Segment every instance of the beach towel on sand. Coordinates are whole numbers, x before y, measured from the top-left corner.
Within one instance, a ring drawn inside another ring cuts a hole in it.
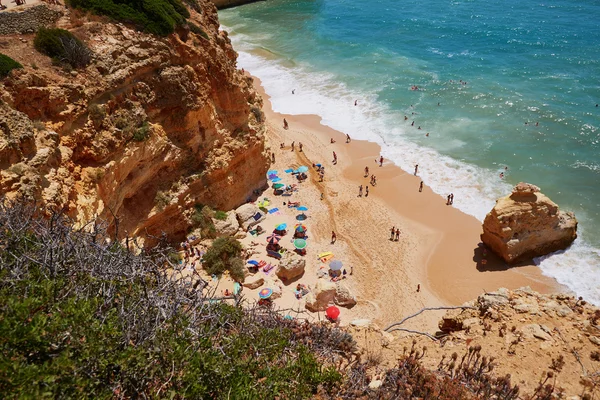
[[[293,172],[293,169],[287,169],[283,172],[288,173],[289,173]]]
[[[272,214],[280,210],[278,208],[274,208],[268,211],[270,215],[271,214]]]

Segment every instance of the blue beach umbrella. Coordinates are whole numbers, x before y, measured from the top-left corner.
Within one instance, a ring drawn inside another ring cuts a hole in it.
[[[281,178],[277,177],[276,177],[272,179],[272,182],[280,182],[281,180]]]
[[[301,173],[304,172],[306,172],[310,169],[306,166],[302,166],[298,168],[297,171]]]
[[[286,223],[282,223],[282,224],[277,225],[275,229],[281,231],[285,230],[287,228],[287,224]]]
[[[296,208],[298,209],[296,210],[301,211],[308,211],[308,208],[305,206],[301,206]]]

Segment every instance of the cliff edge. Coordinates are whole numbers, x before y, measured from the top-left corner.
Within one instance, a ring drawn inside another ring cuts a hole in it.
[[[53,65],[49,58],[37,53],[33,46],[34,35],[0,36],[2,50],[26,67],[0,82],[0,194],[13,201],[26,197],[58,209],[64,209],[82,225],[98,216],[110,220],[121,238],[125,236],[157,236],[164,232],[172,239],[183,237],[193,226],[194,206],[201,204],[224,210],[239,206],[258,188],[264,186],[269,160],[264,136],[265,126],[261,109],[262,100],[253,89],[251,79],[236,69],[236,54],[225,32],[220,32],[215,5],[206,0],[198,2],[201,12],[190,11],[195,33],[183,27],[163,39],[98,17],[86,17],[76,10],[65,10],[66,16],[58,20],[58,26],[72,32],[93,51],[92,61],[85,69],[71,70]]]

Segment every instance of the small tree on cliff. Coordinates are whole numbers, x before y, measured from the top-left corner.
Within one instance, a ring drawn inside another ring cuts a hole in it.
[[[244,264],[241,258],[242,245],[238,240],[232,237],[222,237],[216,239],[203,257],[203,268],[210,274],[221,275],[224,271],[228,270],[232,278],[243,283],[245,276],[243,266]]]

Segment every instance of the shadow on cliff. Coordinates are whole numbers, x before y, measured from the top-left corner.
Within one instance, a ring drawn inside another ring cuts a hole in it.
[[[476,269],[480,272],[490,272],[505,271],[509,269],[532,265],[531,264],[531,260],[508,265],[503,259],[499,257],[488,249],[482,246],[479,246],[473,250],[474,254],[472,260],[477,263]]]

